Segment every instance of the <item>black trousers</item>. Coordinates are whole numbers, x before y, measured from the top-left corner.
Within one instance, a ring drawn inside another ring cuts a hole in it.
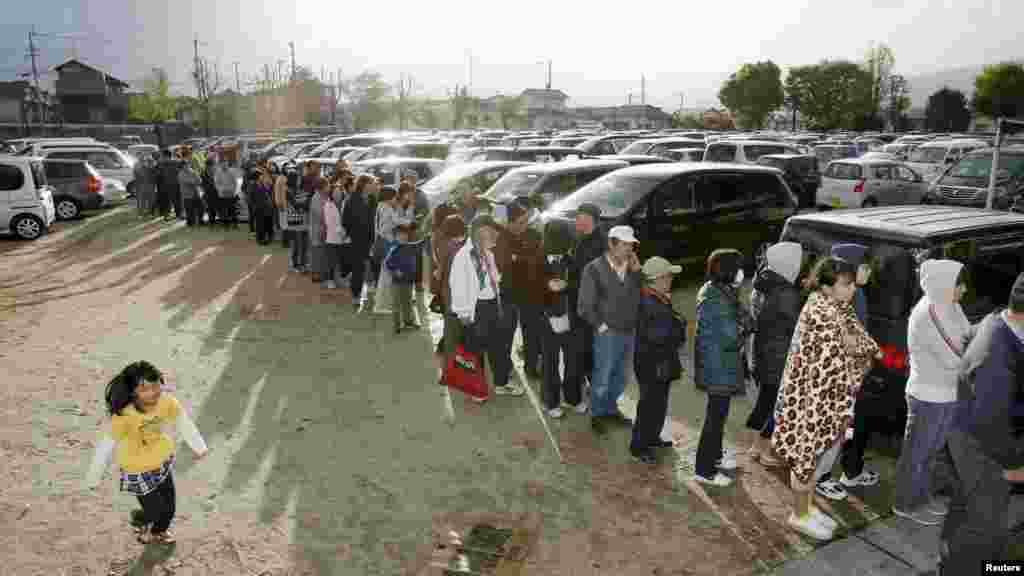
[[[941,576],[953,575],[982,574],[984,563],[1007,559],[1009,536],[1008,522],[1010,491],[1009,483],[1002,476],[1002,467],[984,453],[975,438],[955,429],[948,438],[948,450],[953,462],[954,476],[953,494],[939,540],[949,549],[942,551]]]
[[[713,478],[717,471],[717,463],[722,458],[724,429],[728,416],[732,396],[708,394],[705,420],[700,435],[698,449],[696,455],[696,473],[707,478]],[[660,426],[664,421],[664,416],[658,423],[660,432]]]
[[[574,405],[578,405],[582,398],[582,380],[579,368],[577,349],[578,336],[571,330],[560,334],[554,333],[545,317],[543,321],[545,329],[544,334],[543,359],[543,385],[542,390],[545,407],[551,409],[558,407],[561,401]],[[565,369],[563,378],[559,370],[560,359],[564,359]]]
[[[211,226],[215,224],[217,220],[217,215],[219,203],[219,199],[213,194],[208,194],[203,197],[203,202],[207,217],[207,221]]]
[[[755,405],[750,414],[746,422],[746,428],[759,431],[762,438],[767,439],[771,437],[773,426],[770,425],[773,415],[779,389],[779,381],[773,382],[761,383]]]
[[[496,300],[478,300],[476,306],[474,323],[464,331],[465,345],[468,350],[478,353],[482,359],[486,356],[493,372],[493,383],[495,387],[502,387],[508,385],[512,367],[511,356],[511,341],[506,338],[508,332],[509,318],[508,313],[502,314]]]
[[[220,222],[226,226],[229,224],[237,225],[236,197],[224,198],[226,197],[218,197],[214,200],[216,201]]]
[[[176,217],[179,219],[186,219],[185,206],[185,202],[181,194],[180,188],[176,188],[171,190],[171,200],[174,207]]]
[[[508,320],[509,330],[508,338],[510,351],[515,329],[518,325],[521,329],[524,347],[524,368],[527,373],[538,373],[543,361],[544,334],[546,330],[542,322],[546,322],[542,307],[529,304],[523,304],[504,301],[505,313],[509,316]]]
[[[640,394],[630,447],[630,451],[635,454],[646,452],[652,445],[660,440],[660,435],[667,413],[670,381],[653,378],[648,374],[636,373]]]
[[[843,442],[840,459],[844,473],[849,478],[853,478],[861,474],[864,468],[864,457],[871,431],[870,420],[867,416],[861,402],[856,402],[854,409],[854,419],[853,423],[854,433],[852,439]],[[818,484],[831,480],[831,472],[826,472],[819,480]]]
[[[169,216],[171,208],[171,197],[169,188],[165,186],[158,186],[157,189],[157,203],[156,201],[157,208],[161,216],[165,217]]]
[[[365,275],[367,267],[367,248],[358,246],[349,245],[344,252],[348,260],[347,266],[350,271],[350,288],[352,292],[354,303],[358,303],[361,296],[365,281]]]
[[[136,496],[142,508],[146,524],[150,525],[150,532],[155,533],[161,533],[167,531],[175,514],[176,496],[172,473],[155,490],[143,496]]]
[[[263,244],[269,243],[272,239],[273,235],[273,214],[269,210],[261,209],[257,209],[250,221],[254,221],[258,243]]]
[[[202,200],[198,197],[194,197],[183,199],[183,201],[187,226],[201,225],[202,223],[203,207]]]

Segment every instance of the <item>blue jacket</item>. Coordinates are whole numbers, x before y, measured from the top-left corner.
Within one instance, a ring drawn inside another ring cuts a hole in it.
[[[679,357],[679,348],[684,345],[686,338],[686,320],[675,313],[670,304],[666,302],[650,291],[644,289],[640,303],[635,340],[634,367],[638,378],[642,383],[674,380],[682,376],[682,366]]]
[[[392,275],[393,282],[397,284],[413,284],[416,276],[416,265],[421,246],[420,242],[406,243],[395,242],[390,244],[387,248],[384,264],[387,269]]]
[[[727,294],[725,289],[714,282],[706,282],[697,295],[694,361],[694,381],[697,388],[713,395],[737,395],[745,393],[745,384],[741,364],[741,353],[740,305],[735,294]]]
[[[963,357],[963,377],[958,388],[958,404],[954,426],[977,439],[981,450],[1005,469],[1014,469],[1024,466],[1024,444],[1016,439],[1013,432],[1012,411],[1022,401],[1020,388],[1024,370],[1024,342],[1007,324],[1001,313],[992,313],[983,321]]]

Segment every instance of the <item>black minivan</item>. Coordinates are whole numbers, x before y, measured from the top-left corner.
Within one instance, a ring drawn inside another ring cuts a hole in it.
[[[902,432],[906,414],[905,388],[909,370],[907,328],[910,312],[922,294],[917,268],[925,259],[943,258],[961,261],[968,270],[968,292],[960,302],[970,321],[976,323],[993,310],[1006,306],[1011,287],[1018,274],[1024,271],[1024,214],[949,206],[899,206],[802,214],[788,219],[780,240],[798,242],[803,246],[807,265],[821,256],[828,255],[834,244],[855,243],[869,247],[868,260],[873,269],[872,278],[865,290],[868,303],[868,330],[879,344],[884,356],[869,375],[865,388],[866,414],[889,422],[893,433]]]
[[[614,171],[597,179],[555,204],[541,217],[544,222],[563,221],[567,227],[577,208],[584,203],[593,203],[602,208],[602,226],[606,229],[618,224],[633,226],[640,243],[639,251],[642,258],[658,255],[683,265],[687,273],[703,273],[703,264],[710,252],[717,248],[737,248],[747,256],[747,276],[754,272],[756,261],[767,245],[777,240],[787,218],[797,212],[798,202],[778,169],[753,165],[706,163],[678,163],[671,162],[635,166]]]

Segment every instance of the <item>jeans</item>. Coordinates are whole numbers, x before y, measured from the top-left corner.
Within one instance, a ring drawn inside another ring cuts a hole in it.
[[[625,389],[627,359],[633,355],[634,339],[632,334],[617,332],[610,328],[603,333],[594,333],[594,367],[591,391],[591,413],[594,417],[615,415],[618,411],[617,402]]]
[[[544,337],[543,372],[543,382],[542,389],[544,405],[548,409],[557,408],[562,400],[571,405],[578,405],[581,400],[582,388],[582,379],[579,370],[576,350],[577,336],[572,330],[558,334],[552,331],[546,317],[542,320],[546,329]],[[565,368],[563,378],[559,369],[560,359],[564,360]]]
[[[727,420],[731,402],[731,396],[709,394],[707,398],[706,416],[700,435],[695,464],[696,474],[708,478],[713,478],[717,471],[717,465],[723,454],[723,440],[725,424]]]
[[[1002,476],[1002,467],[983,452],[976,439],[955,428],[948,436],[948,450],[952,459],[955,479],[953,494],[939,540],[949,547],[942,561],[942,575],[956,575],[979,574],[984,561],[992,562],[1006,558],[1009,541],[1008,517],[1010,501],[1009,484]]]
[[[508,384],[512,367],[510,348],[504,337],[507,331],[508,316],[500,313],[497,300],[477,300],[474,322],[471,326],[466,327],[464,336],[466,341],[465,346],[468,350],[478,353],[482,360],[485,354],[493,372],[493,382],[495,387],[504,387]]]
[[[931,464],[935,456],[945,445],[952,428],[953,419],[957,408],[957,402],[941,403],[924,402],[907,395],[908,408],[905,433],[897,468],[897,482],[894,505],[898,509],[909,511],[929,503],[932,497],[932,483]]]
[[[636,418],[634,422],[630,447],[631,452],[635,454],[646,452],[652,445],[660,440],[660,432],[664,424],[667,412],[670,383],[672,381],[664,379],[650,378],[648,374],[636,373],[640,394],[637,410]]]
[[[143,496],[137,496],[145,517],[145,522],[151,526],[150,531],[154,533],[161,533],[167,531],[175,514],[175,504],[176,496],[172,473],[153,491]]]
[[[291,230],[286,233],[291,236],[290,243],[290,261],[293,268],[302,269],[306,267],[307,254],[309,247],[309,234],[304,230]]]

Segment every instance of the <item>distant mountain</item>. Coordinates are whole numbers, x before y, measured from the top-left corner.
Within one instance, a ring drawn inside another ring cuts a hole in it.
[[[917,76],[908,76],[907,81],[909,85],[912,107],[925,107],[929,96],[945,86],[953,89],[962,91],[970,101],[973,95],[975,77],[982,71],[983,65],[942,70],[934,73]]]

